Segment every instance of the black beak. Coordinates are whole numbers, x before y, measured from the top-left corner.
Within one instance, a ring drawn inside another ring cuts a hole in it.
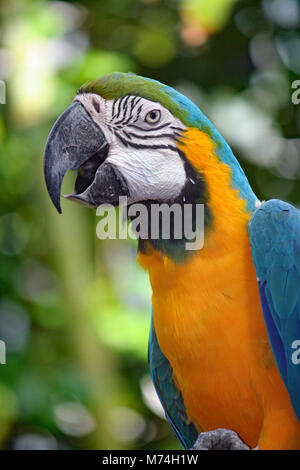
[[[78,170],[74,193],[66,197],[79,202],[90,207],[96,207],[100,204],[105,202],[117,204],[119,195],[129,195],[126,183],[115,167],[105,162],[108,152],[108,145],[104,135],[99,126],[94,122],[81,103],[75,102],[66,109],[56,121],[51,131],[46,144],[44,160],[44,174],[47,188],[51,199],[58,212],[61,213],[60,198],[61,187],[65,173],[69,170]]]

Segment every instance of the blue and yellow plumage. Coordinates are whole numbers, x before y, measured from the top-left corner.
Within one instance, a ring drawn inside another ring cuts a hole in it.
[[[179,258],[165,244],[149,243],[138,253],[138,261],[148,271],[153,293],[153,310],[149,344],[149,361],[153,382],[174,432],[186,448],[192,447],[199,433],[222,427],[235,430],[244,442],[251,447],[258,445],[260,449],[300,449],[300,367],[292,361],[292,343],[300,338],[300,213],[289,204],[276,200],[260,203],[253,192],[243,171],[228,145],[212,124],[193,103],[173,89],[158,82],[131,74],[111,74],[83,86],[79,93],[99,96],[106,101],[119,99],[125,96],[137,96],[162,105],[186,127],[180,138],[175,140],[178,152],[202,183],[201,196],[207,210],[204,248],[194,253]],[[48,168],[48,156],[46,162],[46,180]],[[48,185],[50,195],[54,190]]]

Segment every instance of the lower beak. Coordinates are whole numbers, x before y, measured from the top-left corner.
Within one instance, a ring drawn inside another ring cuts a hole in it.
[[[102,131],[79,102],[75,102],[65,110],[55,123],[49,135],[45,149],[44,162],[44,173],[46,185],[51,199],[58,212],[61,213],[60,199],[61,187],[65,173],[69,170],[79,170],[73,194],[66,197],[91,207],[96,207],[102,203],[108,203],[117,204],[119,195],[129,195],[126,183],[115,167],[105,161],[109,147]]]

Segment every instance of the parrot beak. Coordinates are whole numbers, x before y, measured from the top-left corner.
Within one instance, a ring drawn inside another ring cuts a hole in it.
[[[108,203],[117,204],[119,195],[130,195],[127,186],[122,176],[115,167],[105,161],[109,147],[105,137],[99,126],[94,122],[81,103],[75,102],[66,109],[56,121],[49,135],[45,149],[44,162],[44,173],[46,185],[51,199],[58,212],[61,213],[60,196],[63,179],[68,170],[78,170],[78,175],[75,184],[74,193],[65,197],[90,207],[96,207],[102,203]]]

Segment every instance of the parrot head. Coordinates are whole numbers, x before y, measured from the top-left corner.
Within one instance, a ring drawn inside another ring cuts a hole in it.
[[[95,208],[104,203],[118,204],[120,196],[126,196],[129,204],[136,202],[143,202],[173,203],[177,201],[189,203],[204,203],[208,221],[210,211],[209,207],[211,194],[216,183],[219,163],[230,170],[230,182],[252,210],[256,199],[242,170],[225,140],[195,104],[174,89],[159,82],[130,73],[113,73],[86,84],[81,87],[70,106],[66,109],[54,124],[47,141],[44,160],[44,171],[47,188],[56,209],[61,212],[60,195],[63,178],[67,170],[77,170],[77,177],[73,193],[65,197],[90,207]],[[213,161],[216,168],[215,175],[211,178]]]
[[[54,125],[47,142],[44,163],[45,179],[50,196],[57,210],[61,213],[60,194],[63,178],[67,170],[79,170],[74,191],[68,198],[91,207],[96,207],[102,203],[117,204],[119,196],[127,196],[130,203],[144,200],[173,201],[184,193],[185,187],[190,184],[188,162],[178,147],[177,143],[187,127],[187,118],[194,105],[182,96],[180,102],[176,102],[172,96],[176,91],[155,81],[129,74],[114,73],[82,86],[70,107],[60,116]]]

